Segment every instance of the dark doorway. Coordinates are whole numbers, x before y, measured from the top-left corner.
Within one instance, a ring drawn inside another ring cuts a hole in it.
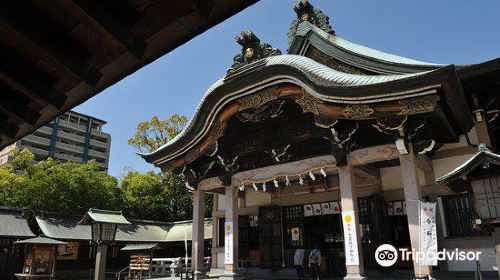
[[[345,252],[344,248],[342,227],[340,214],[331,214],[327,215],[304,217],[304,232],[306,253],[308,253],[313,249],[321,249],[322,256],[321,273],[323,277],[340,277],[345,276]]]
[[[260,233],[259,231],[260,243],[260,248],[261,252],[260,257],[260,267],[265,268],[282,268],[282,248],[281,225],[280,207],[261,207],[259,211]]]

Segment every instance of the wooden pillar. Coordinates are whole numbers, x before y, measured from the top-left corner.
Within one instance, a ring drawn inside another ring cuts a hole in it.
[[[52,266],[51,277],[52,278],[54,279],[56,276],[56,266],[58,250],[58,245],[54,245],[53,248],[53,252],[52,256],[53,260]]]
[[[344,279],[347,280],[355,279],[357,280],[362,279],[366,279],[364,276],[364,268],[362,251],[362,247],[358,214],[358,208],[356,192],[354,180],[354,175],[353,168],[350,164],[348,159],[346,166],[338,167],[340,187],[341,207],[342,211],[354,211],[354,229],[353,229],[356,233],[357,238],[356,239],[358,251],[357,253],[359,261],[359,265],[346,265],[347,274]],[[347,240],[345,230],[344,233],[344,237],[345,243]]]
[[[218,267],[217,258],[217,253],[215,253],[213,249],[217,247],[219,243],[218,242],[218,221],[219,217],[217,215],[213,214],[218,211],[218,203],[219,195],[217,194],[213,194],[212,204],[213,202],[212,211],[212,248],[211,253],[212,251],[211,258],[211,266],[212,268],[216,268]]]
[[[399,158],[400,162],[402,175],[404,192],[407,211],[408,224],[410,236],[412,250],[418,253],[420,246],[420,234],[419,215],[418,202],[421,198],[421,190],[417,170],[417,165],[413,149],[410,144],[407,154],[400,154]],[[430,266],[419,265],[414,258],[413,265],[414,263],[414,268],[415,278],[419,279],[432,274],[432,267]]]
[[[95,268],[95,273],[94,280],[105,280],[106,267],[107,251],[107,245],[105,244],[98,244],[97,247],[96,259]]]
[[[239,236],[238,227],[238,202],[237,187],[233,186],[226,186],[225,189],[225,217],[226,223],[224,227],[225,233],[225,270],[219,279],[225,280],[242,279],[242,276],[237,273],[239,257],[238,234]],[[231,232],[231,234],[227,233]]]
[[[195,279],[205,278],[206,274],[206,270],[204,266],[204,230],[205,208],[205,191],[199,190],[195,190],[194,193],[193,217],[192,240],[192,268],[194,271],[194,275]]]

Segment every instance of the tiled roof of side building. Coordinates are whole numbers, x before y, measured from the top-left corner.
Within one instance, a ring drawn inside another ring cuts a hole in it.
[[[156,242],[160,243],[182,241],[184,240],[184,234],[187,230],[188,239],[191,239],[192,233],[192,221],[171,223],[165,222],[136,220],[130,219],[130,224],[122,225],[118,225],[116,239],[117,242],[134,243]],[[81,220],[82,215],[73,215],[51,214],[45,213],[35,218],[37,223],[45,236],[52,238],[63,240],[91,240],[91,230],[89,225],[81,225],[77,223]],[[212,224],[211,220],[205,220],[205,238],[209,240],[212,236]],[[179,233],[183,233],[181,237]]]
[[[0,238],[28,238],[36,236],[30,228],[27,220],[22,209],[10,208],[4,207],[0,207]]]

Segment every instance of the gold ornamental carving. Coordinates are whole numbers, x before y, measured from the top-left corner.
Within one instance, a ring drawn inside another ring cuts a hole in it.
[[[350,74],[361,75],[366,75],[366,74],[359,70],[353,67],[347,65],[339,64],[338,67],[338,69],[342,72]]]
[[[274,87],[268,88],[240,99],[239,102],[241,105],[240,111],[243,110],[251,108],[258,108],[263,105],[269,102],[270,101],[277,99],[277,98],[274,94],[275,91],[277,87],[276,86]]]
[[[303,112],[311,112],[317,115],[319,115],[319,111],[317,105],[317,104],[321,104],[325,102],[311,95],[305,91],[303,89],[301,98],[297,99],[295,102],[301,106],[303,110]]]
[[[210,136],[213,140],[216,140],[223,136],[223,135],[226,125],[225,121],[224,123],[216,123],[214,126],[214,128],[211,133]]]
[[[433,96],[428,96],[407,100],[402,100],[398,102],[406,107],[397,114],[399,115],[407,115],[425,113],[434,111],[438,101],[439,101],[440,97],[436,95],[431,95]]]
[[[374,113],[373,109],[367,105],[348,105],[342,112],[343,115],[347,118],[359,119],[368,117]]]
[[[312,49],[311,54],[311,58],[316,61],[321,63],[324,64],[331,59],[331,57],[325,54],[319,50],[317,49]]]

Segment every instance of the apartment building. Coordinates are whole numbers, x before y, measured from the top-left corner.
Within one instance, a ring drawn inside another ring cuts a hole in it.
[[[10,161],[9,152],[16,147],[21,150],[27,147],[35,156],[35,160],[38,161],[51,157],[63,161],[71,161],[79,163],[84,163],[93,158],[101,167],[108,169],[111,140],[110,134],[103,132],[102,129],[106,122],[97,118],[73,111],[69,111],[54,120],[50,123],[40,128],[33,133],[14,143],[0,151],[0,166]]]

